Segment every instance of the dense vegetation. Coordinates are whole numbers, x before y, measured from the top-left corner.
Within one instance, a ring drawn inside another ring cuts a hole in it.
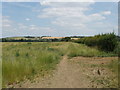
[[[26,40],[25,38],[19,39],[17,40],[15,39],[3,38],[0,40],[2,42],[59,42],[63,40],[61,39],[44,39],[38,38],[40,39],[31,39],[31,38]]]
[[[2,44],[3,52],[2,59],[3,67],[2,65],[3,73],[3,86],[9,84],[11,84],[15,82],[18,82],[25,79],[29,79],[38,74],[42,76],[43,76],[47,73],[48,73],[53,69],[54,69],[57,63],[59,63],[59,60],[63,58],[61,57],[66,54],[70,57],[81,56],[87,57],[96,56],[115,56],[114,54],[110,53],[103,52],[98,50],[97,49],[88,47],[84,45],[70,42],[56,42],[52,43],[48,42],[3,42]]]
[[[89,46],[93,46],[96,47],[101,50],[105,51],[110,52],[114,51],[118,44],[118,40],[116,35],[113,33],[109,33],[107,34],[96,35],[93,37],[89,37],[81,38],[78,40],[75,41],[78,43],[80,43],[85,44]]]
[[[107,57],[112,56],[110,57],[114,56],[116,56],[118,55],[112,52],[109,52],[109,53],[93,48],[89,47],[83,44],[79,44],[75,43],[73,45],[73,43],[69,45],[68,50],[69,51],[68,56],[71,57],[81,56],[86,57]]]

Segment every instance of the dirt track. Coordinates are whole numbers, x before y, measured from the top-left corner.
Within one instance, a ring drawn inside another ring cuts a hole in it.
[[[117,78],[108,68],[95,66],[96,65],[104,65],[108,63],[112,60],[117,60],[117,57],[98,58],[92,58],[78,57],[70,59],[69,60],[67,56],[64,56],[60,63],[58,64],[57,68],[53,73],[53,75],[50,75],[46,77],[42,78],[38,78],[33,81],[35,82],[26,81],[25,83],[21,83],[17,85],[13,86],[15,87],[30,88],[95,88],[106,87],[110,87],[109,85],[107,86],[106,82],[96,82],[96,78],[97,78],[102,81],[111,78],[112,80]],[[110,83],[112,81],[107,81]],[[114,85],[113,87],[115,87]]]

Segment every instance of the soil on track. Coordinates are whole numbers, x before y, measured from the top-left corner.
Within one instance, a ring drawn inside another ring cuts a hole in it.
[[[89,58],[83,57],[77,57],[69,59],[68,58],[66,54],[57,66],[57,69],[53,71],[54,72],[50,75],[48,75],[43,78],[39,77],[34,80],[33,82],[29,81],[22,82],[16,85],[14,85],[15,89],[16,87],[23,88],[93,88],[110,87],[116,87],[114,86],[107,86],[108,82],[99,82],[99,80],[103,80],[102,81],[109,79],[110,80],[110,78],[113,80],[117,78],[116,75],[114,75],[112,71],[107,68],[103,67],[99,67],[95,65],[104,65],[108,64],[112,60],[117,60],[117,57],[104,57],[106,58],[94,57]],[[98,82],[95,81],[97,81],[96,78],[98,79]],[[111,81],[109,81],[109,85],[110,83]],[[110,77],[114,77],[112,78]]]

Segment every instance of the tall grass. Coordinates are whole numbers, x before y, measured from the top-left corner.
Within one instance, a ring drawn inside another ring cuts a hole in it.
[[[0,89],[2,89],[2,43],[0,43]]]
[[[38,42],[30,43],[25,43],[20,42],[22,43],[7,43],[10,45],[7,45],[3,46],[3,57],[2,55],[3,63],[3,68],[2,66],[3,72],[3,85],[8,84],[13,84],[11,83],[16,82],[24,79],[25,78],[30,78],[36,74],[38,74],[38,73],[42,75],[43,73],[47,72],[52,69],[54,69],[55,65],[58,63],[60,59],[63,54],[64,50],[62,50],[54,48],[56,46],[61,46],[61,44],[55,43],[36,43]],[[5,44],[4,42],[3,45]]]
[[[43,75],[54,69],[55,69],[56,64],[58,64],[63,55],[67,54],[69,57],[82,56],[92,57],[93,56],[113,56],[113,54],[109,53],[107,53],[100,51],[99,50],[88,47],[82,44],[73,43],[69,42],[53,42],[55,43],[49,42],[50,43],[46,42],[5,42],[1,45],[3,46],[2,65],[2,72],[3,78],[2,83],[3,81],[3,88],[5,85],[12,84],[15,82],[18,82],[27,78],[28,79],[32,78],[33,77],[37,74]]]
[[[71,57],[81,56],[88,57],[94,57],[92,56],[97,57],[102,57],[113,56],[117,56],[117,54],[109,53],[103,52],[105,51],[100,51],[94,48],[91,48],[83,44],[71,43],[68,48],[69,51],[68,56]]]

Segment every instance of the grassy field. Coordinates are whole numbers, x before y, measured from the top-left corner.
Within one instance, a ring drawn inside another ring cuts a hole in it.
[[[8,85],[18,82],[17,83],[25,79],[31,79],[36,75],[38,74],[42,76],[47,75],[45,74],[50,73],[51,70],[55,69],[56,66],[65,54],[69,56],[70,58],[78,56],[91,57],[96,57],[117,56],[114,54],[110,53],[106,53],[98,50],[94,48],[90,48],[82,44],[80,44],[69,42],[56,42],[52,43],[44,42],[6,42],[2,43],[3,54],[2,57],[2,62],[3,66],[2,67],[3,79],[2,83],[4,88],[7,84]]]
[[[0,43],[0,89],[2,89],[2,43]]]

